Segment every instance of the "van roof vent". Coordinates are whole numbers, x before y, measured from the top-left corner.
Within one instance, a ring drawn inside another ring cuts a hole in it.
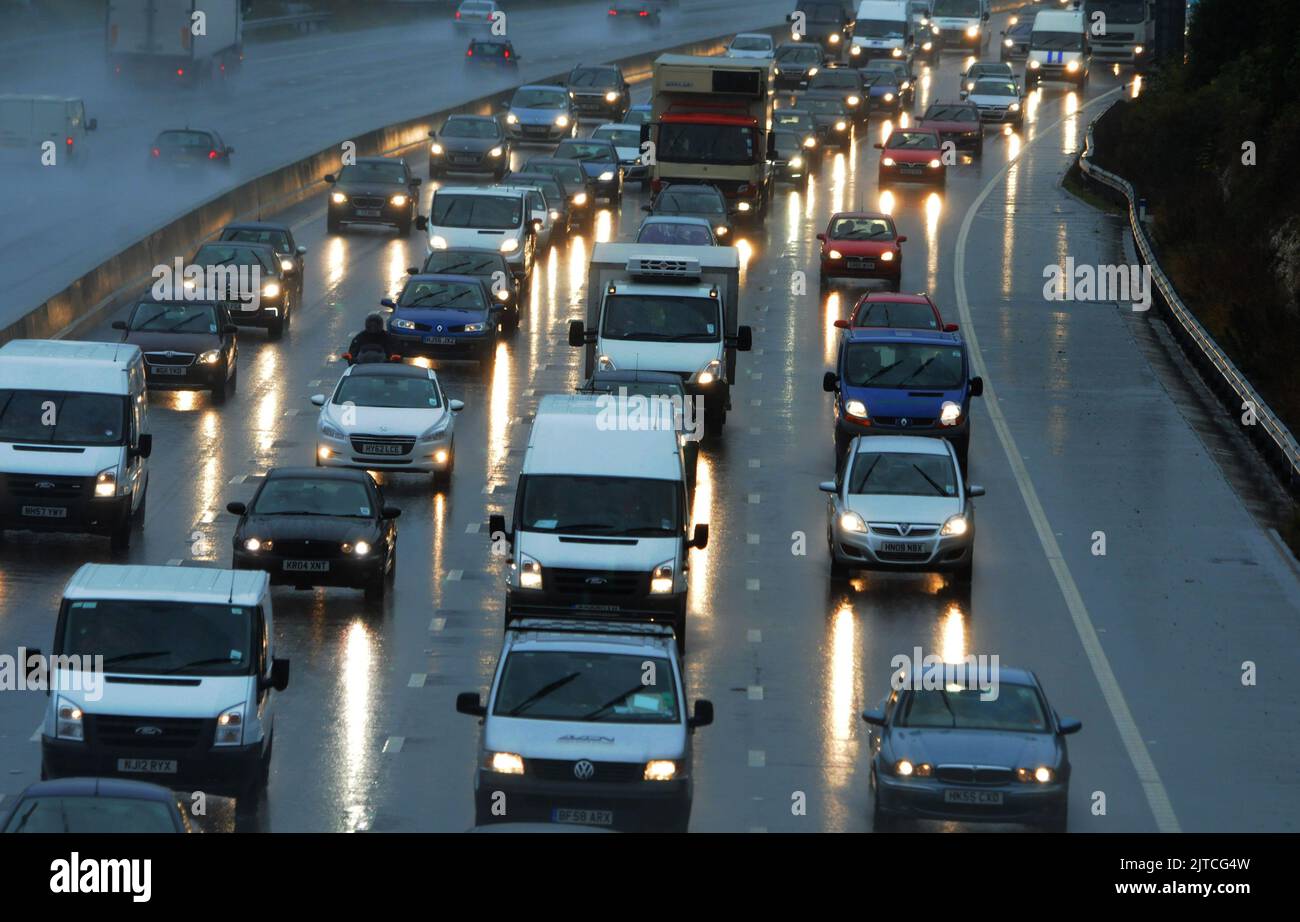
[[[630,275],[650,278],[680,280],[699,280],[701,276],[700,261],[696,258],[665,257],[656,256],[652,257],[634,257],[627,260],[626,269]]]

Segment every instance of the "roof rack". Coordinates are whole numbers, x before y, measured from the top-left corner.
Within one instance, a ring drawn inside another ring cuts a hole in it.
[[[633,636],[646,636],[672,638],[674,634],[671,625],[664,623],[606,620],[584,620],[565,618],[523,617],[511,621],[506,627],[506,631],[539,631],[551,633],[598,634]]]

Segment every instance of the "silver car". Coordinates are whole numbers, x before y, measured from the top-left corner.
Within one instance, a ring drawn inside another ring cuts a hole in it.
[[[820,483],[820,489],[829,495],[827,533],[833,577],[845,576],[852,569],[940,572],[955,572],[965,582],[972,577],[975,521],[971,497],[984,495],[984,487],[965,483],[953,448],[946,439],[906,436],[859,436],[852,441],[836,480]]]

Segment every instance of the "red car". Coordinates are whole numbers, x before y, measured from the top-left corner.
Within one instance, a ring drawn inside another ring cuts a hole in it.
[[[937,306],[926,293],[904,294],[888,292],[871,292],[857,300],[849,318],[836,320],[834,326],[841,329],[872,328],[914,329],[949,333],[958,332],[959,326],[954,323],[945,323]]]
[[[840,212],[831,216],[826,232],[816,235],[821,244],[820,267],[820,283],[823,290],[827,287],[827,281],[832,278],[885,279],[896,290],[901,282],[902,263],[901,245],[907,238],[898,234],[892,218],[886,214],[862,212]]]
[[[952,141],[956,149],[968,151],[975,157],[983,157],[983,127],[980,120],[978,107],[968,101],[955,102],[932,102],[923,115],[913,126],[918,129],[929,129],[938,132],[941,141]]]
[[[946,183],[946,167],[943,161],[939,134],[932,129],[899,129],[895,128],[884,143],[876,143],[875,147],[882,151],[879,165],[878,184],[883,185],[892,180],[936,183],[942,185]]]

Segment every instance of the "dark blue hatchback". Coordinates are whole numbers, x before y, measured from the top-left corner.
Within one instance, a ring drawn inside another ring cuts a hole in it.
[[[446,274],[417,274],[409,276],[397,300],[385,299],[380,303],[393,310],[387,325],[390,339],[404,357],[441,357],[474,359],[486,364],[494,359],[496,343],[505,324],[506,308],[493,295],[483,279],[475,276]]]
[[[823,389],[836,395],[835,409],[837,454],[842,454],[854,436],[891,434],[944,437],[952,441],[964,471],[966,464],[970,427],[969,419],[970,399],[983,394],[983,379],[970,376],[967,349],[959,334],[905,329],[854,328],[841,341],[836,371],[825,373]]]

